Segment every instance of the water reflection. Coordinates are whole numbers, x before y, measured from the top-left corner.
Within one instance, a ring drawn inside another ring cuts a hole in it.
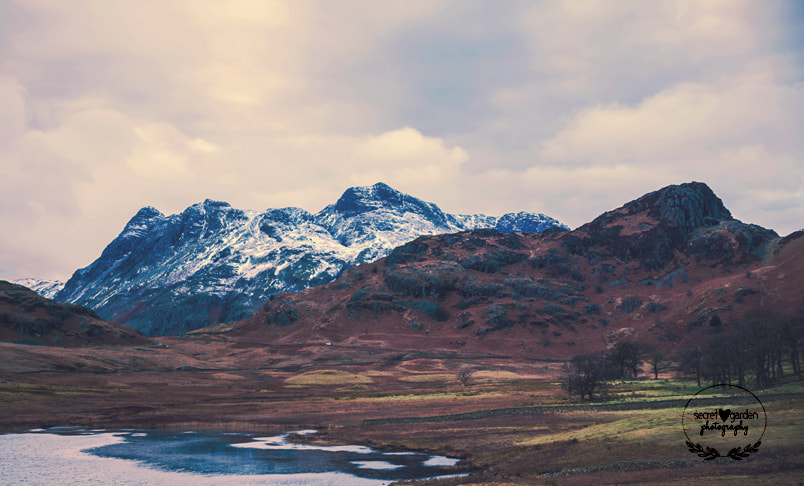
[[[181,433],[158,431],[120,431],[115,433],[123,440],[116,443],[90,449],[84,451],[97,456],[138,461],[159,469],[209,475],[287,475],[313,473],[339,472],[369,479],[398,480],[427,478],[452,474],[458,460],[419,453],[380,452],[364,446],[320,446],[287,442],[289,433],[271,437],[255,437],[250,434],[230,434],[199,432]],[[291,433],[309,434],[315,432],[310,430]]]

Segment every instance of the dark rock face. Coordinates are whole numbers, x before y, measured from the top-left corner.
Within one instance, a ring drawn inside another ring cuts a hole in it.
[[[658,220],[662,225],[672,228],[676,228],[688,234],[694,229],[701,226],[712,226],[723,220],[732,220],[731,214],[725,207],[722,202],[706,184],[694,182],[670,186],[648,194],[624,206],[632,214],[642,212],[647,210],[650,217]]]
[[[732,218],[731,214],[708,186],[702,183],[694,182],[685,184],[669,186],[628,203],[621,208],[604,214],[570,234],[563,237],[562,246],[571,254],[584,256],[591,264],[611,256],[626,262],[637,260],[644,269],[651,271],[663,268],[674,258],[676,251],[686,249],[687,255],[699,255],[709,260],[724,261],[736,259],[745,260],[760,256],[766,243],[777,236],[775,232],[753,225],[746,225]],[[630,217],[647,217],[634,226],[626,228],[623,223]]]
[[[709,261],[713,264],[730,262],[740,264],[767,257],[766,250],[768,242],[777,239],[778,235],[773,231],[755,225],[745,224],[736,220],[721,223],[715,227],[701,229],[692,235],[686,251],[686,255]]]

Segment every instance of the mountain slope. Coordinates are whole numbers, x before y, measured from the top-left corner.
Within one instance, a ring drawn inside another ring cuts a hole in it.
[[[538,231],[554,227],[567,228],[555,220],[540,214],[522,213],[505,215],[499,219],[482,215],[453,215],[442,212],[438,207],[379,183],[372,186],[347,189],[337,202],[314,214],[298,208],[273,209],[263,212],[236,210],[226,203],[208,200],[190,207],[181,213],[168,216],[151,207],[142,208],[92,264],[75,272],[56,297],[58,301],[79,303],[92,308],[102,317],[131,327],[151,336],[181,333],[214,323],[242,319],[252,314],[271,296],[280,292],[295,292],[331,281],[349,267],[384,256],[394,248],[421,235],[447,233],[477,228],[499,228],[505,231]]]
[[[424,236],[400,247],[383,259],[350,269],[336,281],[298,293],[276,295],[253,318],[231,325],[228,335],[245,342],[257,342],[378,346],[392,349],[433,350],[559,358],[600,350],[623,338],[632,338],[659,349],[677,348],[723,329],[710,327],[711,323],[735,321],[760,305],[774,305],[783,312],[792,309],[804,290],[804,248],[795,234],[781,240],[773,231],[736,221],[706,185],[693,183],[667,187],[606,213],[574,231],[546,231],[538,234],[518,233],[506,234],[486,229],[446,235]]]
[[[25,278],[21,279],[12,280],[11,283],[12,283],[26,287],[43,297],[49,299],[53,299],[58,292],[64,287],[65,282],[56,280],[43,280],[35,278]]]
[[[126,344],[130,345],[150,343],[142,335],[120,325],[102,320],[91,310],[76,304],[64,304],[45,299],[28,288],[5,281],[0,281],[0,340],[28,344],[52,344],[66,346],[73,345]]]

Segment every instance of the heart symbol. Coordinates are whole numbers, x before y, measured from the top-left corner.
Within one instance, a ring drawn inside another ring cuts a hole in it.
[[[719,409],[719,413],[720,417],[723,422],[726,422],[730,415],[731,411],[730,409],[722,410],[724,409]]]

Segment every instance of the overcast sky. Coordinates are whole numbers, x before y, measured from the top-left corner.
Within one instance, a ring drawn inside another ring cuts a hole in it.
[[[771,228],[784,235],[804,226],[804,2],[722,0],[718,1],[359,1],[35,0],[0,0],[0,278],[65,278],[94,260],[140,207],[151,205],[170,215],[207,198],[223,200],[242,210],[297,206],[314,213],[335,200],[348,187],[382,182],[455,213],[543,212],[575,228],[606,211],[663,186],[696,180],[709,184],[737,219]]]

